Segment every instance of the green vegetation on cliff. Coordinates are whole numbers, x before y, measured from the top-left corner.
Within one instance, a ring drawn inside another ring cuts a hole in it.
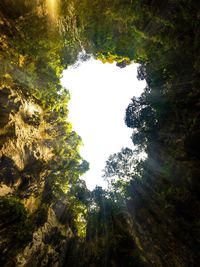
[[[200,70],[199,45],[199,2],[194,0],[139,1],[121,0],[83,0],[11,1],[3,0],[0,4],[0,109],[0,181],[1,185],[0,214],[0,266],[92,266],[110,266],[194,267],[198,267],[200,233],[199,174],[200,152],[199,134],[200,116],[199,107],[200,103],[199,74]],[[79,149],[82,143],[80,136],[72,130],[72,126],[68,120],[68,102],[70,98],[69,92],[61,86],[60,81],[63,70],[75,62],[78,54],[83,48],[104,62],[116,61],[119,66],[124,67],[132,61],[139,63],[138,78],[147,80],[147,86],[140,98],[133,97],[125,112],[125,124],[133,129],[132,140],[136,146],[137,152],[124,147],[120,152],[109,157],[104,170],[104,176],[108,181],[110,189],[106,191],[99,187],[90,192],[80,177],[89,168],[89,164],[80,156]],[[139,160],[136,155],[140,152],[147,152],[147,159]]]

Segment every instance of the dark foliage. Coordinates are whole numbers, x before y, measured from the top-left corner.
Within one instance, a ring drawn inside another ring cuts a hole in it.
[[[42,140],[47,147],[51,149],[53,156],[49,162],[38,160],[33,152],[26,147],[24,152],[29,158],[23,170],[19,170],[13,160],[3,153],[0,162],[0,172],[1,184],[11,187],[10,194],[0,199],[0,238],[1,266],[15,266],[18,254],[23,253],[25,246],[31,244],[30,254],[26,259],[26,266],[65,266],[86,267],[117,266],[180,267],[198,267],[200,246],[199,219],[200,209],[199,198],[200,194],[199,171],[200,150],[199,139],[200,111],[200,90],[199,75],[200,71],[199,20],[199,2],[195,0],[137,1],[114,0],[52,1],[61,4],[57,8],[46,5],[46,1],[9,1],[3,0],[0,4],[0,59],[1,89],[0,147],[3,151],[5,142],[16,139],[16,130],[12,123],[6,129],[9,119],[20,110],[20,103],[14,100],[10,89],[26,101],[31,100],[42,108],[43,118],[36,111],[32,116],[22,115],[24,125],[38,130],[41,123],[45,124],[44,136],[49,134],[49,138]],[[69,64],[73,64],[82,46],[90,53],[104,62],[117,62],[118,67],[126,67],[132,60],[140,64],[138,68],[138,80],[146,80],[147,85],[141,97],[133,97],[125,112],[125,124],[133,130],[131,138],[138,152],[146,152],[146,159],[137,160],[135,152],[126,148],[110,156],[106,164],[104,175],[111,185],[108,192],[98,187],[90,193],[80,176],[89,168],[89,164],[80,157],[79,150],[81,139],[72,129],[71,123],[67,122],[69,93],[63,89],[60,83],[62,72]],[[31,252],[34,247],[33,233],[41,228],[46,233],[42,235],[40,246]],[[22,203],[33,196],[38,202],[34,211],[27,211]]]

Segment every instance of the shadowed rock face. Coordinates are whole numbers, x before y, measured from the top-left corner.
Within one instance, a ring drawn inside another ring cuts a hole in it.
[[[44,124],[42,116],[42,109],[32,101],[28,101],[21,95],[12,89],[8,88],[0,89],[1,108],[3,106],[3,111],[0,120],[1,126],[0,130],[1,138],[0,160],[1,170],[1,182],[16,189],[26,182],[30,185],[30,184],[40,180],[39,177],[35,179],[27,176],[36,176],[43,171],[42,165],[50,160],[53,155],[51,149],[45,145],[45,141],[51,138],[45,131],[45,126],[48,130],[48,124]],[[37,115],[37,123],[35,123],[36,117]]]
[[[9,18],[15,19],[21,16],[21,15],[26,13],[33,9],[39,1],[38,0],[33,2],[32,1],[16,0],[2,0],[1,5],[2,7],[0,8],[4,8],[4,15],[8,17]]]
[[[0,167],[1,171],[0,176],[2,178],[0,178],[2,185],[4,184],[8,186],[13,187],[14,185],[17,181],[18,178],[19,180],[20,174],[19,176],[19,171],[15,165],[12,159],[9,158],[3,155],[0,160]],[[2,192],[1,195],[3,195]]]
[[[195,159],[200,159],[200,131],[197,130],[197,131],[191,133],[186,136],[184,144],[186,152],[187,152],[188,156],[193,158],[193,159],[197,158]]]
[[[80,33],[83,28],[77,28],[77,22],[81,25],[82,21],[77,20],[75,12],[79,1],[47,1],[51,2],[63,2],[67,14],[59,22],[51,5],[46,11],[44,1],[2,0],[0,4],[0,75],[0,233],[0,265],[7,267],[17,266],[92,267],[199,267],[199,216],[200,212],[199,197],[200,193],[199,172],[199,84],[195,81],[198,70],[198,62],[190,58],[196,56],[192,49],[198,50],[197,44],[192,44],[192,36],[196,32],[191,30],[187,20],[197,28],[196,15],[191,13],[194,1],[164,1],[162,5],[156,1],[144,1],[143,9],[139,10],[144,21],[138,22],[139,28],[145,23],[144,39],[146,52],[138,61],[148,60],[140,70],[138,78],[147,80],[149,89],[156,93],[147,95],[150,99],[158,117],[156,127],[147,133],[148,144],[147,149],[149,157],[143,167],[143,177],[139,181],[133,177],[130,183],[128,197],[118,199],[118,207],[114,199],[102,197],[105,193],[102,188],[94,201],[94,192],[90,193],[84,188],[84,184],[76,190],[73,186],[78,180],[76,161],[80,160],[75,148],[77,139],[63,115],[68,113],[66,106],[68,101],[61,102],[59,74],[68,62],[73,63],[80,47]],[[130,18],[136,1],[120,1],[119,9],[115,4],[119,1],[109,1],[116,10],[107,10],[119,24],[123,20],[120,16],[125,6],[130,4],[129,15],[125,24],[130,20],[133,25],[136,18]],[[70,43],[60,55],[56,47],[64,45],[56,42],[61,31],[65,36],[65,42]],[[87,233],[85,239],[79,236],[79,231],[87,222]],[[97,38],[101,28],[97,22],[98,27],[94,31],[93,39]],[[121,68],[126,67],[129,62],[125,60],[116,64]],[[124,27],[128,46],[135,40],[128,41],[128,27]],[[88,17],[86,10],[80,12],[82,16]],[[93,46],[86,41],[90,52]],[[63,187],[62,180],[67,178],[67,183]],[[81,217],[80,208],[87,217]],[[90,22],[83,26],[90,29]],[[123,23],[118,30],[123,31]],[[173,36],[177,41],[172,44]],[[60,24],[57,32],[56,23]],[[186,2],[189,7],[185,11]],[[138,31],[138,39],[142,32]],[[107,33],[106,27],[102,34]],[[63,65],[58,63],[66,60]],[[165,8],[169,2],[170,8]],[[190,21],[193,14],[195,19]],[[100,8],[103,2],[99,1]],[[78,230],[78,222],[81,226]]]
[[[45,184],[48,178],[49,172],[48,162],[53,158],[53,152],[49,145],[52,138],[48,132],[49,124],[43,120],[43,110],[34,101],[30,96],[27,98],[14,90],[9,88],[0,89],[1,108],[4,106],[2,115],[0,118],[1,147],[0,152],[0,195],[2,198],[0,202],[1,226],[1,236],[0,249],[2,266],[40,266],[60,266],[61,256],[65,251],[67,240],[73,237],[73,233],[68,223],[68,220],[61,224],[58,218],[62,213],[56,205],[57,216],[51,206],[53,203],[42,200],[48,189]],[[24,236],[21,232],[24,227]],[[16,227],[14,227],[14,222],[16,222]]]
[[[59,145],[59,141],[65,138],[67,126],[66,120],[62,123],[57,121],[59,111],[52,113],[44,109],[44,104],[32,95],[31,90],[40,85],[36,85],[39,79],[41,89],[48,88],[49,79],[53,76],[52,87],[57,85],[56,90],[60,90],[59,80],[55,70],[49,68],[47,72],[40,74],[41,68],[46,69],[46,58],[41,58],[47,51],[43,50],[38,58],[31,54],[29,43],[27,39],[30,32],[29,24],[35,21],[36,25],[40,25],[46,35],[46,23],[53,23],[47,19],[44,1],[4,1],[0,2],[0,56],[1,60],[0,75],[0,162],[0,266],[61,266],[69,240],[73,238],[77,231],[71,209],[68,213],[67,218],[62,219],[64,209],[71,204],[62,190],[57,193],[52,174],[56,159],[59,155],[55,153],[55,144]],[[60,112],[66,116],[66,105]],[[62,198],[62,205],[58,206],[58,198]],[[74,52],[68,58],[75,60]],[[33,47],[33,49],[38,53],[37,47]],[[52,104],[56,103],[53,97]],[[28,27],[28,33],[26,34],[26,27]],[[22,28],[16,28],[20,24]],[[25,17],[26,23],[22,22]],[[56,199],[55,193],[59,194]],[[47,73],[48,78],[44,80]],[[57,94],[53,94],[56,99]]]

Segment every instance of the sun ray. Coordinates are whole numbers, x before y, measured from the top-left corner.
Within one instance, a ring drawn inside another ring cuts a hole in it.
[[[58,18],[58,12],[59,4],[59,0],[46,0],[47,10],[49,16],[52,21],[56,21]]]

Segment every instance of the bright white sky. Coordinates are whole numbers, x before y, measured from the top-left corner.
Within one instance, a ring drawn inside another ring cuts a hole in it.
[[[76,68],[72,66],[63,72],[62,85],[70,90],[71,98],[69,105],[69,121],[72,122],[73,128],[82,138],[84,145],[81,149],[81,154],[90,164],[90,170],[82,177],[86,182],[88,189],[92,190],[97,185],[104,187],[108,184],[101,178],[102,170],[109,155],[120,151],[122,147],[134,148],[130,138],[132,130],[127,127],[124,122],[125,111],[133,96],[139,96],[147,84],[143,81],[138,81],[136,77],[137,75],[137,64],[132,64],[122,69],[113,64],[108,63],[104,64],[100,61],[92,58],[81,64]]]

